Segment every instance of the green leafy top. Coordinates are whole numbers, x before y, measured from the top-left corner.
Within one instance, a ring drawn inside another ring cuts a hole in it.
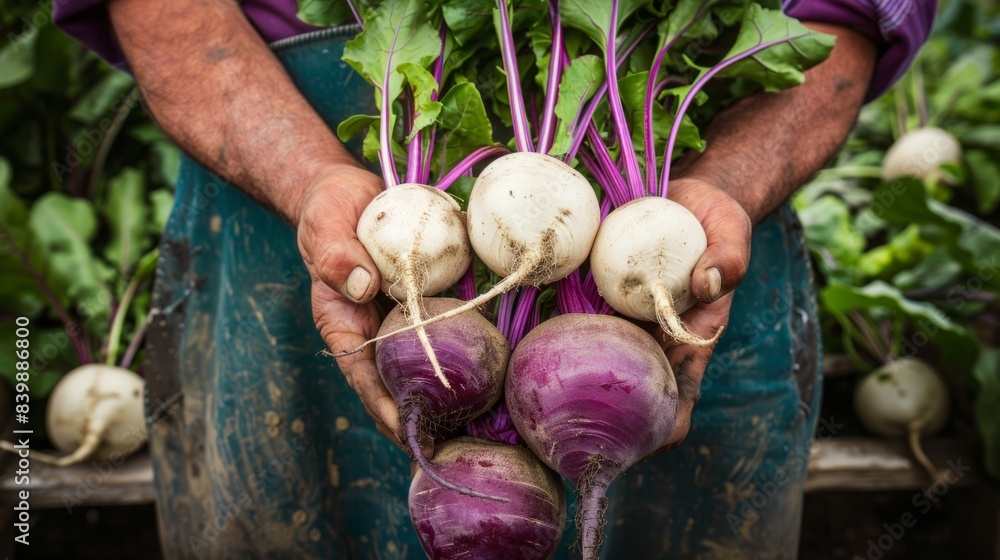
[[[369,12],[365,22],[365,30],[345,45],[343,59],[375,86],[380,93],[387,73],[389,77],[388,98],[395,99],[401,94],[405,78],[399,70],[400,66],[410,63],[424,69],[439,56],[440,38],[430,18],[431,14],[428,3],[422,0],[385,1],[377,8]],[[391,68],[386,68],[391,63]]]
[[[776,44],[728,67],[720,73],[720,77],[749,79],[761,85],[766,91],[775,92],[802,84],[805,79],[804,71],[826,59],[835,44],[835,36],[812,31],[796,20],[785,15],[779,10],[770,10],[751,3],[744,13],[739,34],[724,59],[729,59],[763,44],[772,43]],[[790,37],[798,37],[788,42],[777,42]]]
[[[32,361],[31,393],[43,397],[65,372],[85,361],[106,361],[114,309],[122,309],[121,343],[134,343],[132,355],[140,348],[143,336],[138,336],[149,310],[151,281],[138,282],[132,304],[123,303],[124,292],[137,275],[137,265],[159,238],[172,202],[179,152],[154,125],[145,111],[135,109],[139,97],[132,77],[109,66],[49,22],[40,23],[35,17],[38,5],[14,1],[0,15],[8,40],[0,49],[0,154],[0,270],[0,333],[14,333],[14,317],[27,317],[31,322],[30,344],[46,350]],[[14,382],[13,368],[0,368],[0,377]],[[120,363],[125,353],[117,353],[111,360]],[[40,434],[45,426],[31,426]]]

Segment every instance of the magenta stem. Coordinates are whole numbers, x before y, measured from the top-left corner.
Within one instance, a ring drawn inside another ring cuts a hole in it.
[[[517,289],[502,293],[500,298],[499,307],[496,320],[497,329],[509,342],[511,337],[513,311]]]
[[[358,12],[352,0],[347,0],[347,3],[354,17],[357,22],[357,24],[363,28],[363,21]]]
[[[662,89],[657,83],[658,76],[665,56],[675,43],[697,20],[710,2],[705,2],[698,10],[690,21],[669,41],[664,44],[657,54],[649,74],[647,85],[647,90],[644,108],[644,133],[646,168],[646,190],[650,193],[655,192],[657,181],[657,170],[656,151],[654,141],[652,112],[655,101]]]
[[[62,323],[65,331],[73,343],[80,365],[90,364],[93,360],[89,347],[85,338],[81,336],[82,332],[76,324],[72,321],[56,295],[39,271],[35,268],[28,257],[13,240],[11,232],[4,225],[0,224],[0,233],[32,278],[38,285],[44,296]]]
[[[428,135],[428,141],[422,164],[422,173],[420,179],[420,184],[429,184],[430,178],[434,146],[436,141],[437,125],[431,126]],[[442,22],[442,28],[440,32],[441,45],[438,58],[435,64],[433,73],[435,82],[438,86],[438,88],[442,87],[444,59],[444,54],[446,43],[447,25]],[[430,94],[433,101],[439,100],[439,90],[435,90]]]
[[[592,120],[587,127],[587,135],[590,140],[592,150],[596,158],[597,167],[603,170],[605,181],[600,183],[605,192],[609,196],[616,207],[625,204],[629,199],[629,188],[611,157]]]
[[[569,313],[584,313],[593,314],[594,310],[587,299],[582,289],[579,277],[579,269],[571,273],[559,281],[556,286],[557,294],[557,303],[560,313],[564,314]]]
[[[556,118],[555,111],[558,95],[558,89],[562,74],[563,64],[563,33],[559,11],[559,0],[555,0],[550,3],[550,18],[553,31],[548,79],[545,95],[545,105],[543,111],[543,116],[538,139],[539,143],[538,152],[547,154],[554,142]]]
[[[684,116],[691,103],[698,93],[711,78],[729,66],[744,59],[748,58],[761,51],[775,45],[791,41],[805,36],[805,34],[798,35],[764,43],[720,62],[696,80],[682,101],[674,119],[666,146],[664,167],[661,177],[660,197],[668,197],[669,179],[672,161],[672,156],[678,132]]]
[[[389,51],[389,55],[386,61],[386,65],[382,87],[380,118],[380,141],[379,158],[386,188],[390,188],[399,184],[399,179],[393,158],[391,147],[391,107],[392,101],[389,91],[392,63],[392,53],[395,49],[397,36],[394,35]]]
[[[540,290],[534,286],[526,286],[521,289],[510,331],[510,335],[508,339],[512,348],[516,346],[530,330],[537,326],[537,322],[533,322],[534,312],[537,307],[536,303],[537,299],[540,294]]]
[[[508,93],[516,146],[518,151],[525,152],[535,152],[533,145],[525,108],[523,95],[520,86],[520,81],[512,30],[507,9],[507,0],[498,0],[501,30],[499,36],[502,56],[507,77]]]
[[[121,367],[127,369],[130,367],[140,348],[145,335],[149,327],[149,318],[147,318],[146,322],[139,328],[126,350],[119,365]]]
[[[436,186],[442,191],[446,190],[460,177],[472,170],[475,165],[488,158],[501,156],[510,153],[504,146],[490,146],[478,149],[461,160],[452,170],[442,177]]]
[[[563,158],[565,162],[570,162],[576,156],[579,149],[587,135],[584,127],[592,121],[593,115],[603,99],[607,91],[608,85],[606,81],[595,93],[587,107],[578,117],[570,129],[572,134],[573,141],[567,155]],[[619,58],[618,67],[622,64],[636,47],[655,26],[651,23],[638,35],[634,41],[627,45]]]
[[[611,23],[608,34],[606,47],[606,82],[608,86],[608,95],[613,123],[621,149],[621,153],[625,166],[627,187],[635,198],[642,197],[642,190],[641,185],[642,179],[623,106],[621,100],[617,82],[617,60],[616,43],[618,23],[617,19],[619,0],[612,0]]]
[[[456,285],[456,290],[459,298],[466,301],[472,300],[478,295],[476,285],[474,271],[474,265],[470,264],[469,268]]]
[[[417,183],[422,175],[422,132],[413,133],[413,128],[417,118],[415,102],[412,94],[407,96],[404,105],[406,109],[407,132],[414,136],[409,140],[407,148],[408,152],[405,176],[405,182],[410,183]]]

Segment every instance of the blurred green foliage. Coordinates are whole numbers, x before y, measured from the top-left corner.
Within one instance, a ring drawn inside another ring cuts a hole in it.
[[[43,397],[63,374],[83,361],[120,362],[128,345],[140,332],[149,312],[151,276],[156,244],[172,205],[179,153],[146,115],[130,75],[114,69],[53,26],[51,1],[0,0],[0,266],[0,344],[14,333],[13,320],[22,315],[31,319],[32,395]],[[122,316],[122,337],[111,345],[113,356],[107,356],[114,314]],[[0,366],[0,377],[13,381],[12,362]],[[135,298],[124,296],[130,283],[137,285]]]
[[[942,3],[935,31],[908,74],[886,95],[863,109],[855,130],[834,163],[794,197],[822,279],[820,294],[826,352],[846,352],[863,371],[870,371],[893,357],[916,355],[934,364],[959,393],[956,413],[974,422],[984,440],[986,466],[1000,478],[1000,372],[997,348],[1000,342],[1000,213],[1000,10],[990,2],[956,0]],[[926,126],[939,127],[953,134],[962,145],[962,162],[943,166],[937,177],[881,180],[881,164],[887,149],[905,132]]]

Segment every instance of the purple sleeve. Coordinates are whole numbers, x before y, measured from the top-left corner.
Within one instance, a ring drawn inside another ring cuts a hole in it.
[[[814,21],[842,25],[853,29],[872,39],[878,47],[878,59],[867,95],[867,101],[877,98],[896,82],[906,71],[919,50],[930,34],[938,4],[937,0],[784,0],[784,10],[787,15],[803,21]]]
[[[55,25],[88,47],[110,63],[119,68],[125,68],[125,60],[112,29],[104,0],[53,0],[54,7],[53,18]],[[301,21],[296,17],[297,7],[296,0],[244,0],[242,4],[244,12],[266,42],[270,42],[318,29]]]

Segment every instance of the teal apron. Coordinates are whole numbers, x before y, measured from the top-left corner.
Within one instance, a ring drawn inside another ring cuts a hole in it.
[[[175,206],[162,241],[153,305],[160,311],[150,331],[146,364],[150,434],[162,547],[166,558],[234,558],[417,559],[425,558],[408,517],[409,459],[380,435],[332,360],[319,354],[325,347],[312,322],[309,282],[292,229],[221,179],[186,157],[182,162]],[[818,333],[806,252],[797,220],[785,207],[761,223],[754,233],[752,269],[735,297],[730,328],[708,370],[690,434],[683,446],[636,467],[612,488],[604,558],[793,558],[796,552],[805,464],[818,403]],[[349,115],[374,113],[372,89],[340,60],[344,42],[358,30],[350,25],[276,43],[273,49],[304,95],[332,128]],[[572,527],[568,527],[556,558],[571,558]]]

